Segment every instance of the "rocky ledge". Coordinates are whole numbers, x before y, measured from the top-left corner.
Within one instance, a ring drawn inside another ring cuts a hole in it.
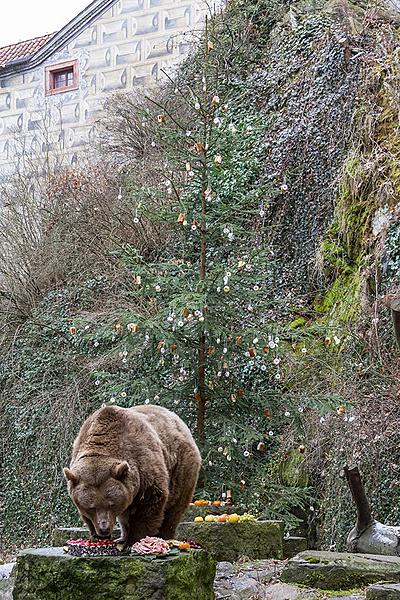
[[[345,590],[364,587],[370,584],[378,582],[400,582],[400,557],[375,555],[325,552],[307,551],[301,553],[289,560],[282,574],[282,580],[287,583],[292,583],[327,590]]]
[[[203,550],[197,550],[174,556],[158,559],[140,558],[128,556],[108,557],[73,557],[64,553],[63,549],[54,547],[23,551],[17,559],[17,572],[13,596],[13,600],[85,600],[90,597],[99,600],[109,600],[113,598],[120,598],[124,600],[161,600],[177,598],[181,600],[214,600],[213,587],[216,565],[212,557]]]

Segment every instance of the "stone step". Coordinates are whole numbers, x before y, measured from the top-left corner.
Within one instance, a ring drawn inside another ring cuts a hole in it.
[[[174,556],[152,560],[130,556],[76,557],[65,554],[62,548],[51,547],[24,551],[17,558],[17,572],[13,596],[13,600],[84,600],[91,598],[98,600],[124,599],[145,600],[161,600],[167,598],[176,598],[180,600],[214,600],[213,584],[217,565],[213,558],[203,550],[193,550]]]
[[[308,542],[306,537],[296,536],[287,536],[289,537],[284,537],[283,542],[283,556],[286,558],[291,558],[299,553],[308,550]]]
[[[177,539],[189,539],[199,544],[206,550],[212,554],[217,561],[235,562],[241,555],[253,560],[270,558],[279,559],[283,558],[283,522],[279,521],[253,521],[255,522],[231,523],[208,522],[200,523],[187,522],[179,524],[177,531]]]
[[[400,582],[400,558],[393,556],[341,553],[314,551],[306,551],[299,554],[289,560],[282,574],[282,580],[287,583],[293,583],[326,590],[348,590],[365,586],[369,584],[380,582]]]
[[[394,583],[388,583],[386,584],[377,584],[369,586],[366,593],[366,600],[400,600],[400,584]]]

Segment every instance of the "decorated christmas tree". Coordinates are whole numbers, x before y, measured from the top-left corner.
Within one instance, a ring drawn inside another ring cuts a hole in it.
[[[167,88],[136,105],[135,112],[144,147],[149,148],[152,158],[143,152],[143,167],[130,174],[128,185],[120,193],[128,198],[138,226],[147,227],[149,223],[165,234],[166,243],[154,259],[142,255],[134,245],[126,245],[118,252],[129,273],[131,307],[115,324],[114,338],[124,365],[107,386],[98,386],[102,401],[128,406],[144,403],[160,404],[180,414],[193,430],[204,457],[203,487],[210,495],[219,496],[223,486],[246,494],[251,474],[267,461],[274,449],[279,428],[290,417],[281,394],[283,345],[276,325],[271,320],[272,292],[268,277],[271,256],[265,242],[265,208],[276,191],[259,181],[264,153],[263,139],[266,125],[262,116],[247,100],[245,87],[240,95],[240,81],[231,78],[230,58],[221,47],[215,19],[207,22],[204,39],[177,79],[169,79]],[[110,382],[110,374],[98,372],[97,377]]]
[[[220,486],[244,488],[247,475],[259,461],[265,460],[266,452],[274,442],[274,429],[271,419],[276,407],[280,370],[280,341],[269,323],[266,278],[270,258],[264,247],[264,206],[269,191],[257,181],[264,150],[261,140],[265,124],[257,112],[231,100],[232,84],[227,79],[212,22],[207,24],[204,40],[187,72],[168,84],[173,96],[167,103],[151,96],[142,111],[141,122],[145,137],[163,159],[145,167],[147,186],[130,183],[129,194],[138,222],[158,222],[169,234],[168,249],[154,262],[148,261],[134,247],[124,248],[123,257],[132,277],[132,310],[130,322],[116,323],[116,331],[129,346],[131,379],[124,403],[131,405],[143,402],[161,404],[181,414],[194,430],[205,461],[204,487],[217,493]]]

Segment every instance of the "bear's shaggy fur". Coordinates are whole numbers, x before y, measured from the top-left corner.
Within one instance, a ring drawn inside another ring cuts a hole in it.
[[[85,421],[74,443],[70,467],[63,470],[68,483],[69,493],[82,518],[89,528],[92,536],[109,538],[117,517],[121,526],[122,536],[118,541],[129,545],[146,536],[158,536],[167,539],[173,538],[182,514],[190,503],[197,480],[201,463],[200,454],[189,430],[182,420],[172,412],[158,406],[146,405],[127,409],[116,407],[106,407],[97,411]]]

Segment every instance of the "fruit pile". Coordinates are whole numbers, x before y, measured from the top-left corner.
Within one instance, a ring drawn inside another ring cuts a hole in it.
[[[218,500],[212,501],[201,499],[200,500],[196,500],[190,505],[193,506],[203,507],[206,506],[212,506],[216,507],[225,506],[225,502]]]
[[[103,540],[93,541],[86,539],[72,539],[67,541],[64,547],[64,551],[70,555],[82,557],[83,556],[91,557],[96,556],[117,556],[122,554],[121,549],[118,548],[116,543],[112,540]]]
[[[246,522],[251,522],[256,520],[255,516],[249,513],[246,513],[242,515],[239,515],[235,513],[231,514],[226,514],[225,514],[214,516],[216,515],[206,515],[204,518],[200,516],[194,518],[194,522],[198,523],[207,522],[219,522],[223,523],[227,522],[231,523]]]

